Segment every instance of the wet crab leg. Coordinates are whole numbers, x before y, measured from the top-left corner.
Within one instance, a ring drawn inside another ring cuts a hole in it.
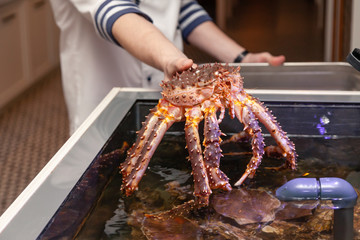
[[[232,189],[228,181],[228,177],[219,169],[220,163],[220,158],[222,157],[220,145],[221,139],[221,133],[216,115],[217,109],[215,106],[211,106],[204,109],[205,114],[204,121],[204,138],[203,142],[204,148],[204,162],[209,180],[209,182],[211,189],[215,189],[219,188],[228,191]]]
[[[202,113],[200,107],[196,107],[190,108],[185,109],[185,115],[186,119],[185,128],[185,134],[187,146],[189,154],[189,158],[192,166],[192,172],[194,180],[194,194],[197,198],[197,204],[202,205],[208,205],[209,198],[211,191],[203,159],[202,154],[200,139],[198,131],[198,125],[202,118]]]
[[[164,100],[160,100],[158,105],[153,109],[144,123],[142,128],[139,132],[139,136],[136,142],[129,151],[126,160],[121,165],[121,172],[123,175],[123,180],[122,189],[125,190],[126,195],[129,195],[136,190],[141,179],[146,169],[151,158],[165,133],[172,124],[177,121],[180,121],[182,117],[182,108],[174,106]]]
[[[286,167],[295,170],[296,168],[296,157],[295,146],[293,142],[291,141],[278,123],[275,118],[271,113],[259,100],[244,92],[242,92],[241,96],[245,96],[244,97],[243,103],[250,108],[252,112],[253,112],[260,122],[262,122],[267,129],[271,135],[276,141],[278,146],[283,150],[283,155],[286,159]]]
[[[239,187],[247,177],[252,178],[255,174],[256,170],[260,164],[264,153],[264,140],[261,131],[261,129],[257,121],[255,116],[251,110],[250,107],[243,105],[243,103],[237,100],[234,104],[234,112],[239,121],[243,123],[244,127],[244,131],[246,131],[252,138],[251,143],[253,152],[253,156],[248,164],[244,174],[242,176],[234,185]]]
[[[155,126],[159,121],[159,115],[157,107],[154,107],[156,108],[150,110],[150,114],[146,117],[146,121],[142,123],[142,127],[140,131],[137,132],[138,136],[137,140],[136,141],[128,151],[126,160],[121,165],[121,170],[124,178],[125,177],[129,175],[136,164],[141,155],[140,154],[146,144],[147,143],[150,136]]]

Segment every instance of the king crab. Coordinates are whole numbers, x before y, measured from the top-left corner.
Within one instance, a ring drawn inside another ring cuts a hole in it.
[[[213,64],[190,69],[174,76],[170,81],[163,81],[161,85],[163,98],[159,100],[157,106],[151,111],[138,134],[138,138],[128,153],[126,160],[121,165],[121,172],[123,176],[122,188],[126,195],[130,195],[133,191],[137,190],[139,182],[144,174],[150,160],[165,133],[174,122],[185,121],[185,131],[186,143],[192,167],[192,173],[194,180],[194,194],[198,205],[208,205],[211,189],[222,189],[228,191],[232,189],[227,177],[219,168],[222,155],[220,146],[222,134],[219,127],[227,108],[231,118],[237,118],[244,126],[244,131],[251,137],[252,151],[253,155],[244,174],[234,185],[240,186],[246,178],[253,178],[257,169],[261,162],[264,151],[264,141],[258,121],[262,122],[279,146],[282,156],[286,158],[285,167],[292,169],[296,169],[296,154],[294,146],[268,109],[258,100],[245,92],[243,88],[243,79],[240,75],[240,67],[217,64]],[[198,125],[204,119],[204,138],[203,143],[204,151],[202,151],[198,129]]]

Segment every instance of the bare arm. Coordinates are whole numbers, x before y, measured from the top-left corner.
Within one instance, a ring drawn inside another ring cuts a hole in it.
[[[241,46],[229,37],[223,32],[211,21],[208,21],[201,24],[191,32],[187,39],[189,43],[208,53],[219,60],[223,62],[233,62],[238,55],[246,49]],[[242,62],[267,62],[273,65],[281,65],[285,60],[285,56],[273,56],[267,52],[263,52],[261,53],[250,53],[246,55]]]
[[[165,74],[165,78],[170,78],[176,71],[184,71],[193,65],[193,61],[185,56],[183,52],[176,48],[154,25],[135,13],[130,13],[122,16],[116,20],[111,31],[119,44],[131,54],[140,60],[164,72]]]

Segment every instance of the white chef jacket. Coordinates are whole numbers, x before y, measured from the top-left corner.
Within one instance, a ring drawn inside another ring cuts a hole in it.
[[[188,0],[143,0],[139,1],[121,0],[51,0],[53,10],[56,22],[61,31],[60,40],[60,53],[63,87],[69,115],[70,125],[70,131],[73,132],[84,120],[113,87],[130,87],[159,88],[159,84],[163,77],[163,73],[141,62],[132,56],[119,45],[112,35],[111,28],[116,19],[127,13],[136,13],[151,21],[171,41],[182,51],[182,40],[187,38],[191,31],[200,24],[211,19],[201,6],[196,1]]]

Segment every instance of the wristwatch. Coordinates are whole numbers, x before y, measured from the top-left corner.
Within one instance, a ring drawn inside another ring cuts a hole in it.
[[[242,62],[243,58],[249,53],[247,50],[245,50],[239,54],[234,60],[233,62],[236,63],[238,63]]]

